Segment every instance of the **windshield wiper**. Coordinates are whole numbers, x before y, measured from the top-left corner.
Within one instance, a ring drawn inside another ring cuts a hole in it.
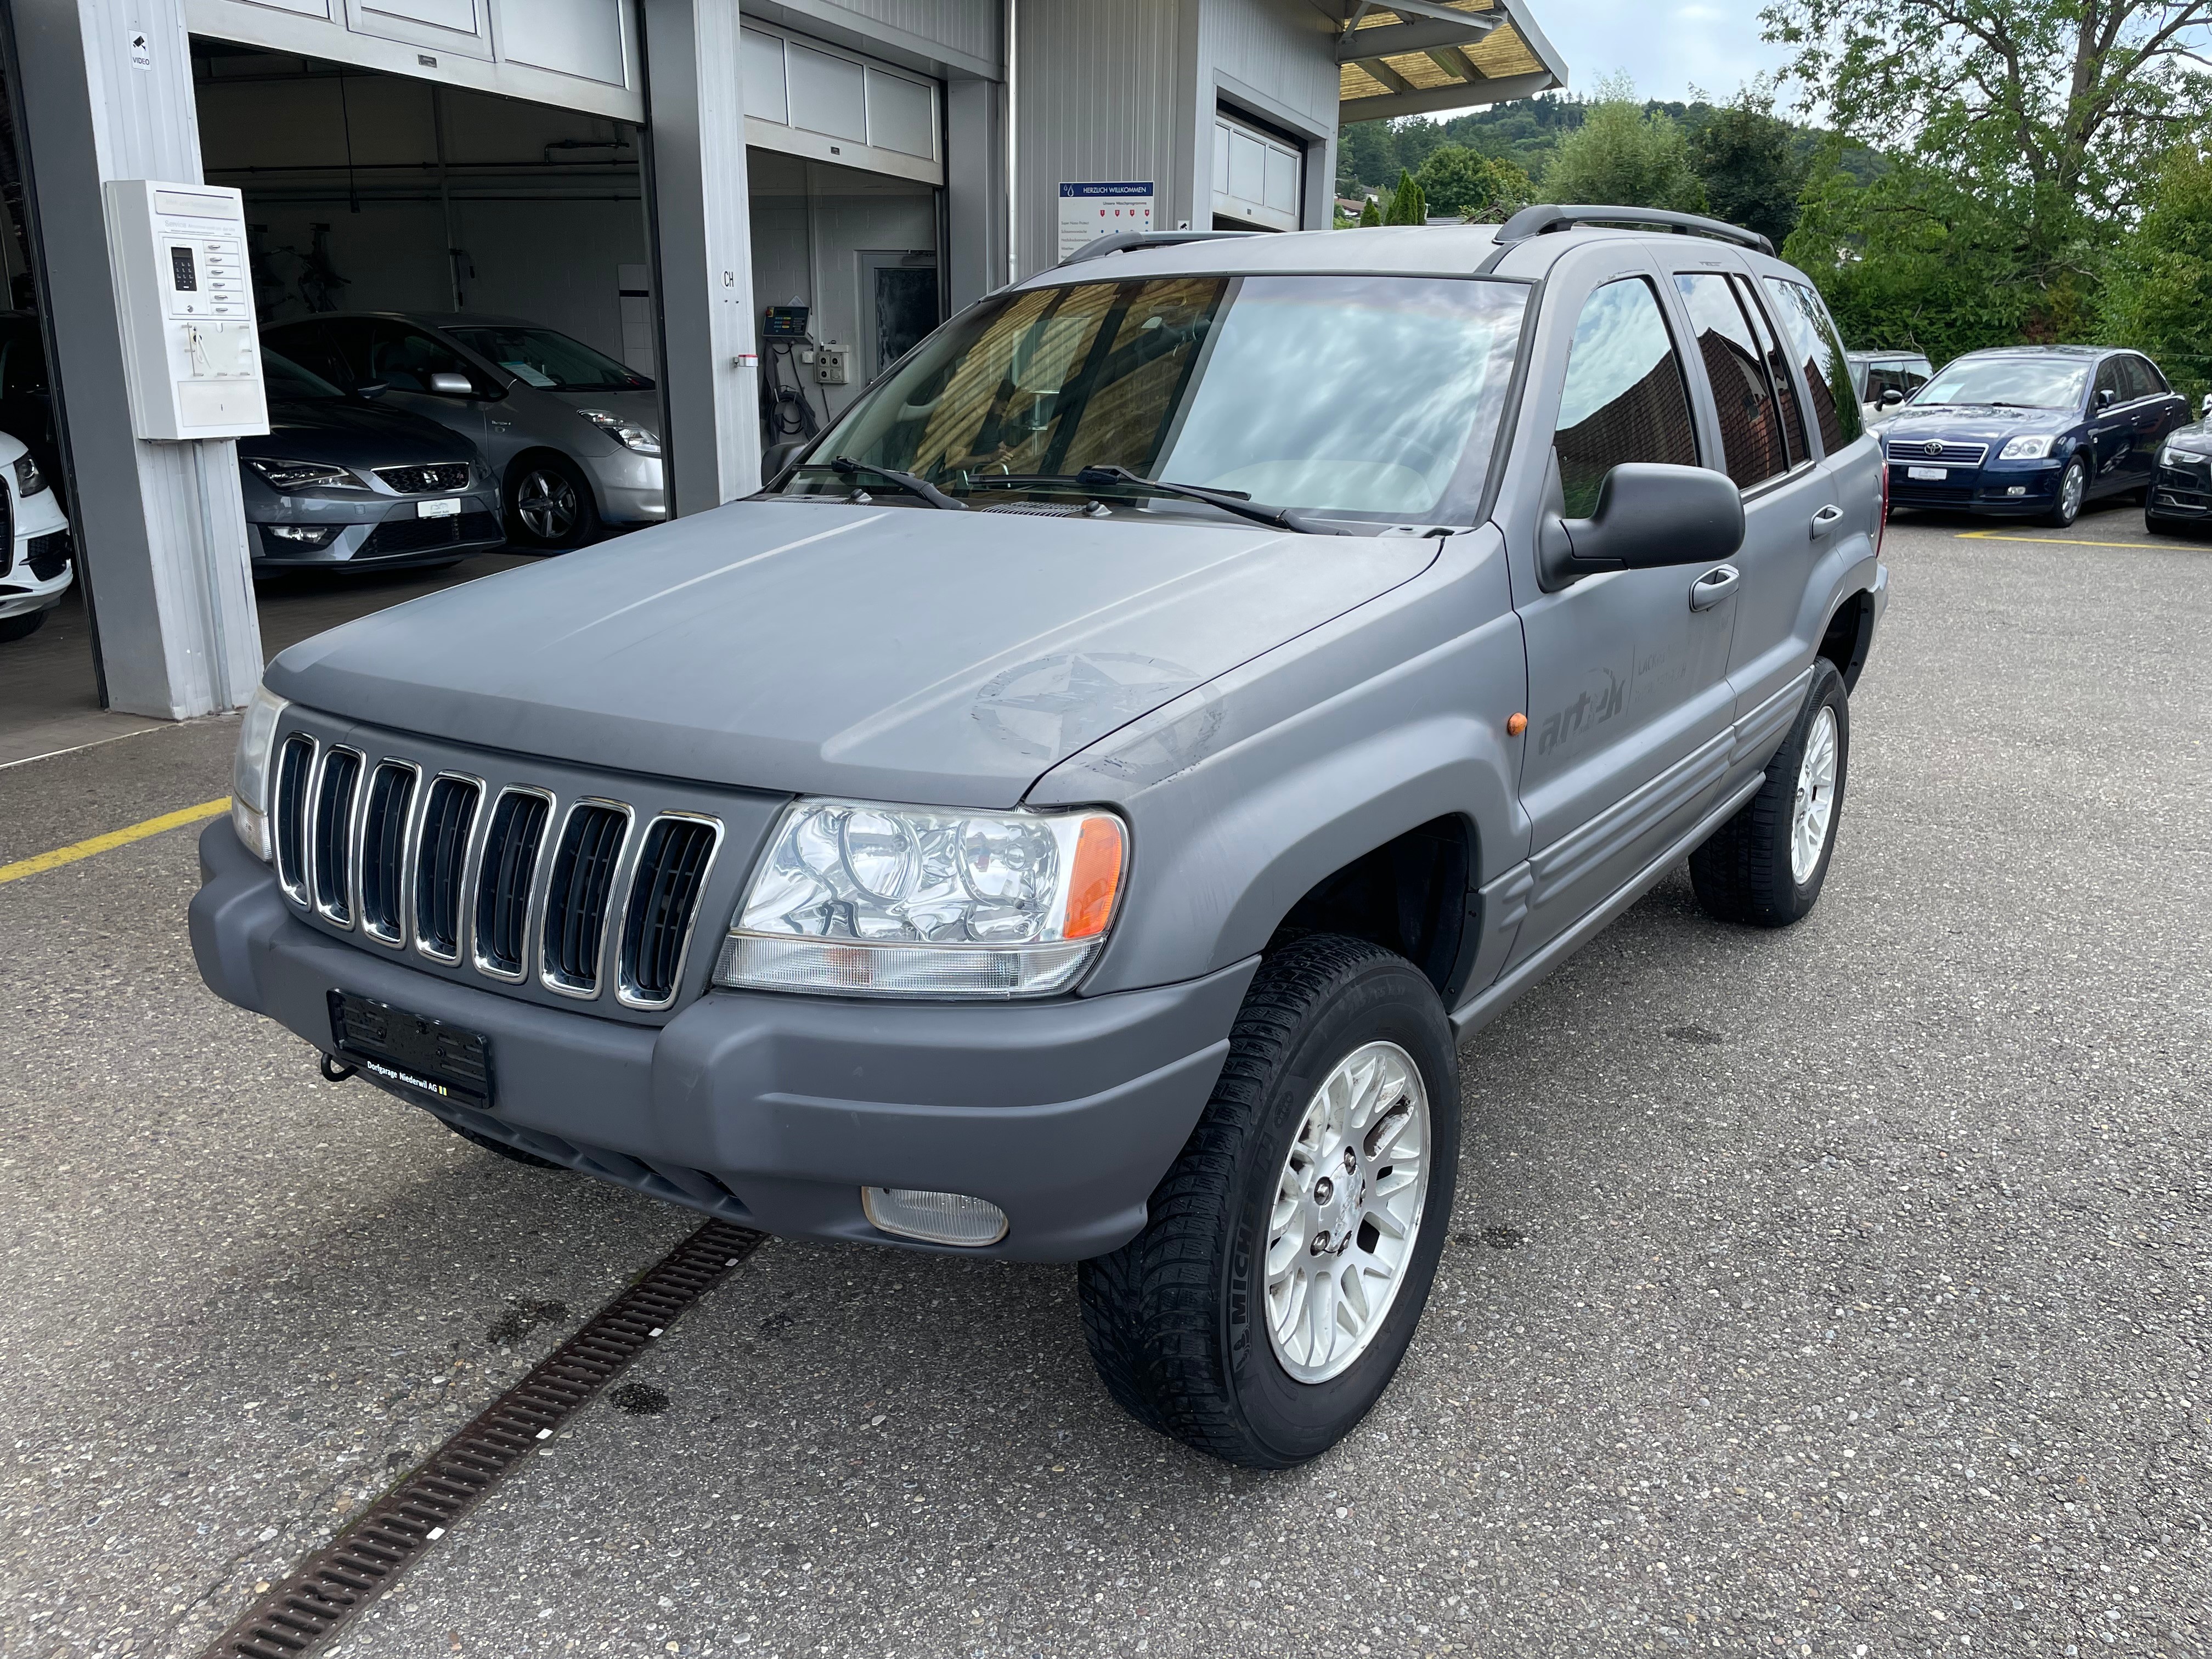
[[[1016,487],[1073,486],[1082,489],[1112,488],[1191,500],[1212,506],[1249,520],[1304,534],[1345,535],[1349,532],[1312,518],[1300,509],[1255,502],[1242,494],[1147,478],[1120,465],[1085,466],[1072,475],[976,474],[970,477],[969,484]]]
[[[933,507],[948,510],[966,510],[966,504],[948,495],[920,477],[902,471],[856,461],[848,456],[834,456],[827,464],[807,464],[796,470],[829,470],[848,478],[864,472],[880,478],[920,498]]]

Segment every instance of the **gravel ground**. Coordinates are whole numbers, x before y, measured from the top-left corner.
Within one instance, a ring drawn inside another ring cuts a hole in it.
[[[1413,1355],[1371,1419],[1329,1456],[1286,1475],[1230,1471],[1137,1428],[1105,1400],[1080,1348],[1071,1271],[771,1242],[410,1574],[346,1639],[347,1654],[876,1656],[1761,1653],[2212,1655],[2212,1154],[2207,1151],[2212,771],[2212,546],[2147,542],[2127,509],[2089,515],[2063,544],[1965,538],[1943,520],[1893,526],[1893,604],[1858,695],[1841,845],[1819,911],[1771,935],[1706,921],[1679,872],[1466,1052],[1468,1133],[1452,1245]],[[0,1488],[0,1647],[11,1655],[192,1655],[265,1583],[690,1228],[690,1218],[623,1192],[492,1159],[366,1089],[321,1085],[301,1044],[201,990],[183,938],[192,832],[177,832],[0,888],[10,969],[0,994],[0,1356],[12,1466]],[[230,732],[210,724],[0,773],[7,856],[221,794]]]

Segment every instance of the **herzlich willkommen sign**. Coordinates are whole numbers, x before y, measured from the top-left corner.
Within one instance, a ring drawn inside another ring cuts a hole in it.
[[[1103,234],[1149,233],[1153,228],[1155,187],[1152,182],[1062,182],[1059,185],[1058,258],[1063,259],[1086,243]]]

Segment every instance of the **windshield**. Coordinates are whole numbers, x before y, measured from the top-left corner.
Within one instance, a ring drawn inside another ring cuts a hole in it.
[[[345,395],[339,388],[264,345],[262,355],[266,397],[273,400],[298,401],[341,398]]]
[[[1120,466],[1150,478],[1236,493],[1275,506],[1406,518],[1433,514],[1465,466],[1474,477],[1487,457],[1518,340],[1527,289],[1517,284],[1426,276],[1183,276],[1075,284],[1023,291],[972,309],[933,336],[809,452],[817,462],[839,457],[915,474],[951,495],[1010,492],[977,481],[996,474],[1066,476],[1089,466]],[[846,494],[850,481],[811,467],[797,473],[787,493]]]
[[[551,330],[540,327],[472,325],[449,326],[445,331],[465,345],[509,371],[531,386],[559,391],[652,390],[655,382],[579,341]]]
[[[1963,360],[1952,363],[1927,384],[1911,401],[1916,407],[1940,404],[1993,404],[2056,409],[2079,407],[2087,382],[2089,366],[2077,362],[2041,357],[1996,357]]]

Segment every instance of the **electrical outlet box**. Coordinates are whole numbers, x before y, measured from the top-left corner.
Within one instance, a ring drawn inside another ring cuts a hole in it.
[[[818,347],[815,362],[815,374],[818,383],[826,386],[842,386],[848,383],[849,351],[848,348],[832,343]]]
[[[222,186],[118,179],[105,184],[107,228],[117,287],[135,434],[150,441],[184,441],[262,434],[269,430],[240,191]]]

